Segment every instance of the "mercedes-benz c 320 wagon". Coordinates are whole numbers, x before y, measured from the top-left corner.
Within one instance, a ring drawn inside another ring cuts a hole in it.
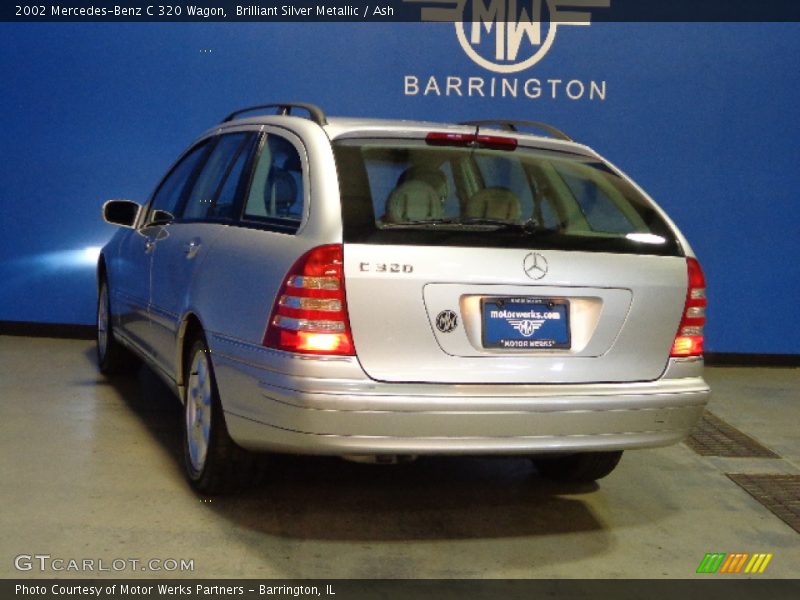
[[[686,240],[662,210],[627,177],[592,150],[541,122],[485,121],[451,124],[327,117],[316,105],[288,103],[239,110],[202,136],[174,163],[145,206],[117,199],[104,204],[104,219],[121,227],[102,251],[98,266],[97,349],[102,372],[119,370],[134,351],[168,383],[185,405],[184,453],[188,478],[198,491],[214,494],[246,481],[255,451],[336,455],[389,462],[421,454],[529,455],[542,476],[565,480],[595,480],[612,472],[624,450],[672,444],[685,437],[708,401],[709,389],[701,376],[706,301],[704,275]],[[242,119],[243,112],[278,112]]]

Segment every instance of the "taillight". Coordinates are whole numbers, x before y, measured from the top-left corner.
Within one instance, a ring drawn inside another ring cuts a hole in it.
[[[340,243],[313,248],[296,261],[287,274],[273,307],[264,341],[265,346],[287,351],[310,354],[339,355],[355,355],[346,304],[343,271],[343,249]]]
[[[670,356],[677,357],[701,356],[703,352],[704,331],[707,304],[705,278],[699,262],[694,258],[689,257],[687,261],[688,275],[688,286],[685,304],[679,328],[674,341]]]

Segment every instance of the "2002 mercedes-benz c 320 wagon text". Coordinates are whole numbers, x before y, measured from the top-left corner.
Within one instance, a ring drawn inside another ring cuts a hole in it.
[[[565,480],[595,480],[612,472],[624,450],[675,443],[685,437],[708,401],[709,389],[702,377],[705,277],[686,240],[661,209],[628,178],[593,151],[541,122],[483,121],[451,124],[327,117],[316,105],[288,103],[239,110],[202,136],[174,163],[145,206],[126,200],[110,200],[103,207],[105,220],[121,227],[102,250],[98,266],[97,346],[100,369],[108,374],[125,366],[132,350],[168,383],[185,405],[184,453],[188,478],[198,492],[213,493],[236,487],[249,477],[255,451],[319,454],[390,460],[424,454],[529,455],[542,476]],[[241,113],[269,110],[278,113],[241,119]],[[520,132],[538,128],[543,136]]]

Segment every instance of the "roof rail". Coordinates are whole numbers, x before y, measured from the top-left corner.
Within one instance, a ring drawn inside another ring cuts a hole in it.
[[[540,122],[535,121],[498,119],[491,119],[489,120],[478,120],[461,122],[460,125],[485,126],[498,126],[503,129],[516,132],[519,127],[524,127],[542,130],[554,138],[566,141],[575,141],[562,131],[550,125]]]
[[[296,102],[286,102],[284,103],[277,103],[258,105],[240,109],[231,113],[222,121],[223,123],[231,121],[240,114],[257,110],[273,108],[277,109],[276,115],[292,115],[292,108],[297,108],[307,111],[311,120],[321,126],[327,125],[327,119],[325,114],[321,108],[313,104]]]

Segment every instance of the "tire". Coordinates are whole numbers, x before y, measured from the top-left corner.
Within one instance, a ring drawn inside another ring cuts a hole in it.
[[[228,434],[209,351],[206,342],[201,336],[193,341],[188,354],[185,369],[183,436],[183,451],[186,474],[191,485],[199,494],[212,495],[237,491],[256,480],[256,458],[235,444]]]
[[[589,452],[557,457],[536,457],[532,460],[539,474],[546,479],[563,482],[588,483],[604,478],[612,472],[620,461],[623,451],[613,451],[611,452]]]
[[[133,356],[114,336],[108,286],[106,280],[101,280],[98,296],[96,327],[96,343],[98,367],[102,374],[109,375],[131,372],[136,365],[136,360]]]

